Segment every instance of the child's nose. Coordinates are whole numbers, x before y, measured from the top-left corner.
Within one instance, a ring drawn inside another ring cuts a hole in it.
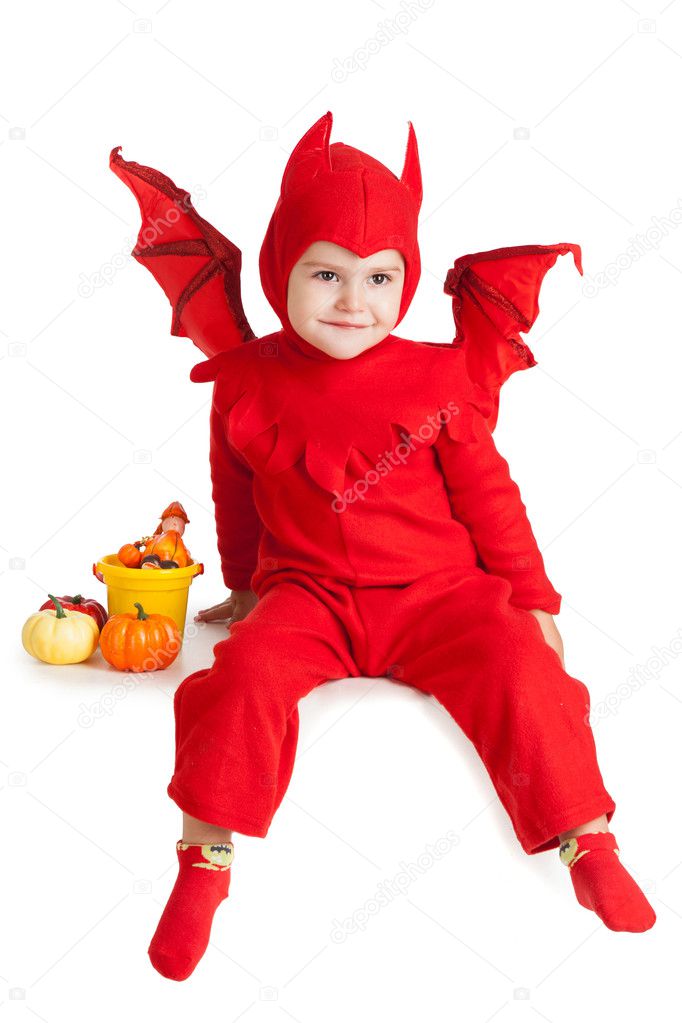
[[[362,277],[358,276],[358,278],[349,278],[339,293],[337,304],[350,311],[358,311],[364,308],[365,302]]]

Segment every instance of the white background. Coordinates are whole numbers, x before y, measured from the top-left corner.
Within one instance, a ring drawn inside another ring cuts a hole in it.
[[[537,1020],[672,1018],[682,943],[682,860],[679,811],[680,664],[680,275],[682,263],[679,95],[682,82],[682,4],[505,2],[411,4],[356,0],[342,4],[78,3],[6,5],[1,43],[0,156],[3,201],[0,402],[3,413],[2,586],[5,648],[0,726],[0,806],[3,822],[0,1020],[111,1021],[127,1018],[329,1021],[355,1019]],[[207,570],[191,587],[189,617],[225,596],[217,556],[208,464],[209,385],[192,385],[187,372],[203,356],[189,341],[170,337],[170,306],[150,275],[129,257],[139,224],[136,200],[107,167],[111,147],[206,195],[196,206],[242,249],[244,307],[259,336],[280,326],[261,292],[256,260],[288,154],[303,132],[329,108],[335,116],[332,139],[360,147],[400,173],[409,119],[415,124],[425,185],[421,218],[422,280],[399,335],[434,342],[453,338],[451,307],[441,285],[456,256],[500,246],[568,241],[582,245],[585,277],[563,256],[545,278],[538,321],[527,339],[539,365],[505,385],[496,440],[519,484],[552,581],[565,598],[559,622],[569,672],[590,686],[601,770],[618,807],[612,823],[624,862],[648,893],[659,919],[646,935],[615,934],[577,904],[559,854],[524,855],[473,747],[435,701],[381,679],[327,684],[302,702],[299,754],[289,791],[265,840],[237,836],[230,898],[218,913],[207,954],[189,981],[177,985],[154,972],[145,951],[175,877],[180,813],[164,792],[173,766],[173,690],[190,671],[209,665],[224,625],[198,629],[169,670],[135,678],[115,672],[96,654],[81,666],[53,667],[31,659],[19,643],[22,623],[51,594],[82,592],[104,601],[105,589],[91,574],[92,561],[154,526],[164,505],[179,498],[189,513],[188,545]],[[404,888],[379,912],[370,899],[425,854]],[[458,838],[450,853],[429,860],[428,850],[451,829]],[[365,908],[365,928],[334,941],[335,922],[356,921]],[[109,710],[88,726],[83,708]]]

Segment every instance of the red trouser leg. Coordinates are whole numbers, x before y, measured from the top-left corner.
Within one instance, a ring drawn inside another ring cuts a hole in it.
[[[229,637],[214,646],[214,666],[190,674],[175,692],[176,751],[175,771],[166,791],[182,810],[198,819],[254,837],[264,837],[283,798],[293,770],[299,727],[298,701],[310,691],[326,681],[360,675],[349,652],[348,634],[337,617],[314,590],[286,580],[270,587],[245,619],[232,625]]]
[[[583,683],[566,673],[556,652],[548,645],[534,616],[509,604],[510,583],[479,570],[463,580],[448,572],[437,572],[399,590],[357,589],[353,590],[373,649],[371,674],[384,674],[391,664],[393,677],[426,693],[433,694],[457,722],[478,751],[525,853],[535,853],[559,846],[559,833],[605,814],[610,821],[616,805],[604,786],[589,720],[589,691]]]

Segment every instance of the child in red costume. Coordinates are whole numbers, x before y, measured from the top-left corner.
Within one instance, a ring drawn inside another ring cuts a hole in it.
[[[517,331],[529,329],[537,316],[539,284],[560,253],[571,251],[580,271],[580,250],[568,244],[495,250],[458,259],[446,280],[458,330],[454,344],[417,343],[391,333],[409,308],[420,274],[417,223],[422,191],[417,144],[411,124],[401,179],[368,155],[340,143],[329,144],[332,116],[328,111],[300,140],[286,166],[279,198],[260,253],[261,283],[283,329],[258,340],[246,321],[239,296],[240,252],[193,209],[189,196],[162,174],[111,154],[111,166],[137,196],[144,219],[134,256],[155,275],[174,307],[173,334],[190,337],[209,358],[191,369],[192,381],[213,381],[210,457],[222,573],[233,596],[217,609],[231,614],[230,636],[214,646],[215,663],[186,677],[175,694],[176,761],[168,792],[184,813],[178,877],[148,951],[161,974],[180,981],[190,975],[207,946],[214,911],[228,893],[234,831],[264,838],[287,789],[295,760],[299,701],[319,684],[348,677],[388,677],[436,696],[475,745],[525,852],[532,854],[558,847],[579,901],[615,930],[644,931],[653,925],[656,914],[620,860],[609,822],[616,808],[598,768],[586,685],[564,671],[561,640],[553,620],[562,599],[548,579],[519,491],[493,441],[500,387],[513,371],[536,364]]]

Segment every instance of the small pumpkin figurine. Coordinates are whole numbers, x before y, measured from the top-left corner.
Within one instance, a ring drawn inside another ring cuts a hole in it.
[[[125,543],[119,550],[117,556],[122,565],[129,568],[139,568],[142,557],[140,548],[150,541],[152,538],[143,538],[133,543]]]
[[[35,658],[50,664],[70,664],[82,662],[91,656],[98,646],[100,632],[96,621],[91,615],[77,610],[64,609],[57,598],[48,594],[54,606],[39,611],[31,615],[24,624],[22,631],[22,644],[27,652]]]
[[[100,648],[106,661],[119,670],[137,672],[163,670],[175,660],[181,648],[181,638],[176,623],[170,616],[154,613],[147,614],[139,602],[134,603],[138,613],[124,612],[110,616],[99,637]]]
[[[182,538],[186,526],[190,522],[181,503],[174,500],[162,513],[160,522],[145,549],[140,564],[140,569],[181,568],[193,564],[192,558]]]

